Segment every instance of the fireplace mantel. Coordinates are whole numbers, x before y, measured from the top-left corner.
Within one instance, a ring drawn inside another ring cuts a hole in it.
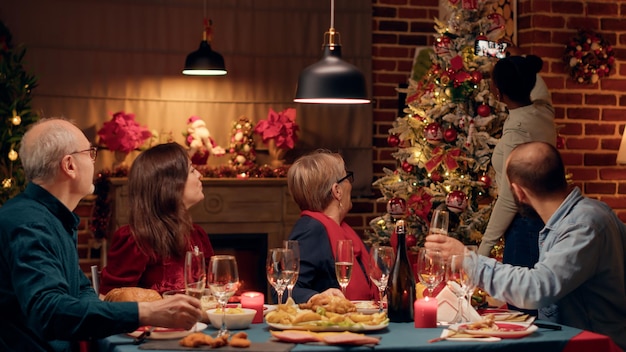
[[[299,209],[288,192],[286,179],[270,178],[262,179],[202,178],[205,199],[190,209],[194,222],[203,227],[208,234],[249,234],[268,233],[268,248],[281,247],[283,240],[287,239],[289,233],[295,222],[299,217]],[[128,222],[128,197],[127,178],[110,178],[113,203],[111,227],[111,232]]]

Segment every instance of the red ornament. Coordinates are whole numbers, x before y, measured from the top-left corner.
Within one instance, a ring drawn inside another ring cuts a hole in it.
[[[450,143],[455,141],[457,138],[458,134],[455,128],[449,128],[445,130],[443,134],[443,137],[445,141]]]
[[[433,182],[441,182],[443,179],[442,175],[436,170],[432,172],[430,177]]]
[[[387,213],[389,213],[392,217],[396,219],[400,219],[404,217],[406,212],[406,203],[405,199],[398,197],[393,197],[388,201],[387,206]]]
[[[484,174],[483,175],[479,177],[479,181],[485,184],[485,188],[489,188],[491,184],[492,180],[491,179],[488,175]]]
[[[463,212],[467,207],[468,203],[466,194],[461,191],[457,190],[449,193],[446,197],[446,205],[452,212],[459,213]]]
[[[406,247],[409,248],[417,245],[417,238],[415,235],[411,234],[407,234],[405,239],[406,243]]]
[[[404,161],[401,166],[404,171],[408,173],[411,173],[413,169],[413,165],[409,163],[406,161]]]
[[[564,137],[563,137],[559,135],[556,140],[556,145],[557,149],[563,149],[565,146],[565,141]]]
[[[481,104],[477,109],[477,113],[482,117],[486,117],[490,115],[491,111],[490,107],[489,106],[485,104]]]
[[[436,145],[440,143],[443,138],[442,128],[440,124],[436,122],[432,122],[425,127],[424,131],[424,135],[427,141],[431,144]]]
[[[392,134],[388,136],[387,141],[388,145],[391,147],[397,147],[400,143],[400,139],[397,135],[393,134]]]
[[[474,83],[478,83],[482,81],[483,77],[482,73],[480,71],[476,70],[474,71],[472,71],[470,75],[471,75],[471,78]]]

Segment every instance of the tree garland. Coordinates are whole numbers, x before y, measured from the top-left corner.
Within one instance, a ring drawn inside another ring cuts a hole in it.
[[[601,77],[608,77],[615,64],[614,52],[610,42],[598,34],[588,30],[581,30],[569,43],[566,48],[564,57],[564,61],[571,77],[578,83],[583,84],[596,84]]]

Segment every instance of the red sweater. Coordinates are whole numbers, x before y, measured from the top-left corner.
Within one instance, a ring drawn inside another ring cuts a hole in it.
[[[113,288],[122,287],[140,287],[153,289],[161,293],[169,290],[184,289],[183,271],[184,265],[184,256],[178,259],[166,258],[159,258],[153,261],[138,248],[127,224],[120,228],[113,234],[107,256],[107,266],[102,269],[100,293],[105,294]],[[207,262],[214,252],[207,234],[200,226],[194,224],[190,239],[189,249],[197,245],[204,254]]]

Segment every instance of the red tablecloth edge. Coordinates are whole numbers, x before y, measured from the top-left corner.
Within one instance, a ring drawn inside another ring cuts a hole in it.
[[[616,345],[608,336],[584,330],[579,334],[573,337],[567,344],[563,350],[563,352],[582,352],[595,351],[618,352],[623,352],[623,350]]]

